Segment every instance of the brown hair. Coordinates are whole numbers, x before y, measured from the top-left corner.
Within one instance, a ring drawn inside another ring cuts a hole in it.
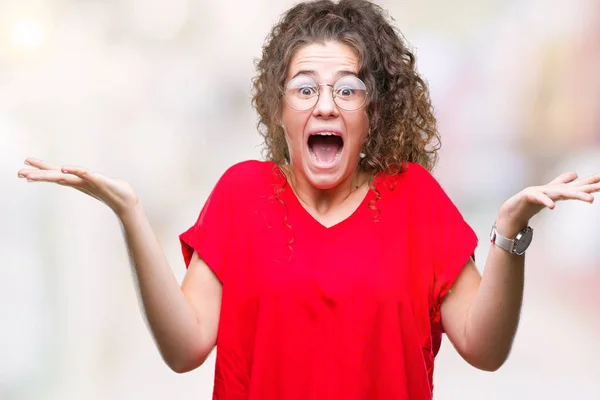
[[[359,76],[365,83],[369,92],[368,112],[370,131],[362,151],[366,156],[359,162],[362,169],[374,175],[381,172],[394,173],[401,169],[403,163],[408,161],[417,163],[431,171],[437,162],[437,152],[440,147],[440,140],[427,85],[415,70],[415,58],[400,34],[392,25],[393,20],[381,7],[365,0],[342,0],[337,3],[327,0],[300,3],[286,12],[270,33],[263,48],[262,57],[257,63],[257,75],[253,81],[253,104],[259,115],[258,130],[264,139],[266,158],[278,165],[284,164],[290,158],[283,130],[279,123],[282,107],[282,92],[290,60],[297,49],[307,44],[335,40],[350,46],[356,53],[359,59]]]

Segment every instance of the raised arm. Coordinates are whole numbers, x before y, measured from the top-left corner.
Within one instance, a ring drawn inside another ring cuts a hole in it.
[[[473,261],[469,260],[456,280],[451,290],[445,297],[441,308],[442,322],[447,335],[457,350],[466,361],[478,368],[491,371],[498,369],[508,357],[518,325],[523,296],[524,278],[524,256],[512,254],[492,244],[481,279]],[[592,203],[594,199],[592,193],[600,191],[600,175],[591,176],[578,181],[575,173],[565,173],[546,185],[527,188],[509,199],[501,208],[497,221],[497,231],[505,237],[514,238],[518,232],[525,228],[532,217],[544,208],[554,209],[556,202],[562,200],[577,200]]]
[[[141,310],[161,355],[168,366],[176,372],[187,372],[201,365],[215,346],[217,334],[221,300],[221,283],[203,261],[195,253],[181,287],[174,276],[161,247],[142,206],[131,185],[121,180],[111,179],[98,173],[94,173],[80,167],[62,167],[36,159],[27,159],[25,163],[33,167],[18,171],[19,177],[38,182],[50,182],[72,187],[104,203],[112,209],[120,220],[129,253],[136,290]]]

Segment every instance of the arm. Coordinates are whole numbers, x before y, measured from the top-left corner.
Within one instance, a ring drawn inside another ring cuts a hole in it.
[[[461,356],[470,364],[477,368],[488,371],[497,370],[508,357],[518,325],[523,295],[524,267],[523,257],[512,255],[492,245],[489,253],[482,279],[479,274],[472,259],[467,262],[449,293],[445,297],[441,307],[443,325],[448,337]]]
[[[485,267],[483,277],[480,277],[473,260],[469,260],[457,278],[451,290],[444,298],[441,308],[443,325],[447,335],[461,356],[472,365],[483,370],[493,371],[498,369],[506,360],[510,351],[518,325],[523,296],[524,276],[524,257],[510,254],[492,244]],[[600,176],[593,176],[576,182],[577,174],[562,174],[547,185],[528,188],[511,198],[502,206],[497,221],[497,229],[500,234],[507,237],[513,237],[528,224],[529,219],[546,207],[553,209],[556,201],[571,199],[593,202],[592,193],[600,190]]]
[[[217,334],[221,300],[221,284],[209,267],[195,253],[180,288],[175,278],[148,220],[140,206],[122,215],[121,220],[128,248],[140,306],[156,344],[166,364],[173,370],[180,373],[192,370],[201,365],[215,346]]]
[[[140,202],[130,185],[122,180],[112,179],[79,167],[62,167],[36,159],[26,159],[26,164],[32,167],[20,170],[18,176],[33,182],[49,182],[71,187],[104,203],[114,211],[121,223],[130,258],[140,306],[158,348],[167,365],[176,372],[186,372],[201,365],[215,345],[217,333],[221,299],[221,283],[203,261],[194,254],[183,282],[180,288]]]

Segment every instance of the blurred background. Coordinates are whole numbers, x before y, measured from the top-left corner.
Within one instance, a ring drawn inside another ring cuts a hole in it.
[[[33,156],[61,164],[78,164],[131,182],[138,191],[177,278],[181,279],[185,272],[177,235],[193,224],[209,192],[222,172],[235,162],[261,156],[256,116],[250,105],[253,64],[272,25],[294,2],[287,0],[220,1],[186,0],[0,0],[0,324],[0,399],[208,399],[211,395],[215,353],[200,369],[180,376],[165,367],[139,313],[119,222],[105,206],[73,190],[55,185],[28,183],[16,177],[25,157]],[[600,172],[600,0],[394,1],[378,1],[390,14],[415,50],[420,71],[429,82],[444,145],[435,174],[480,237],[477,263],[482,269],[489,248],[488,233],[501,203],[528,185],[546,183],[563,171],[574,170],[582,175]],[[531,222],[537,233],[527,256],[526,289],[522,321],[510,360],[496,373],[485,373],[466,365],[446,340],[436,363],[436,399],[600,399],[600,237],[600,204],[572,203],[541,213]]]

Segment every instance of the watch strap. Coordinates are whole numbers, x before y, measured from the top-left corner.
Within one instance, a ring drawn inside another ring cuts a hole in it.
[[[494,244],[512,254],[514,249],[515,239],[510,239],[503,236],[498,233],[496,229],[495,223],[493,227],[494,231],[494,238],[493,240]]]

